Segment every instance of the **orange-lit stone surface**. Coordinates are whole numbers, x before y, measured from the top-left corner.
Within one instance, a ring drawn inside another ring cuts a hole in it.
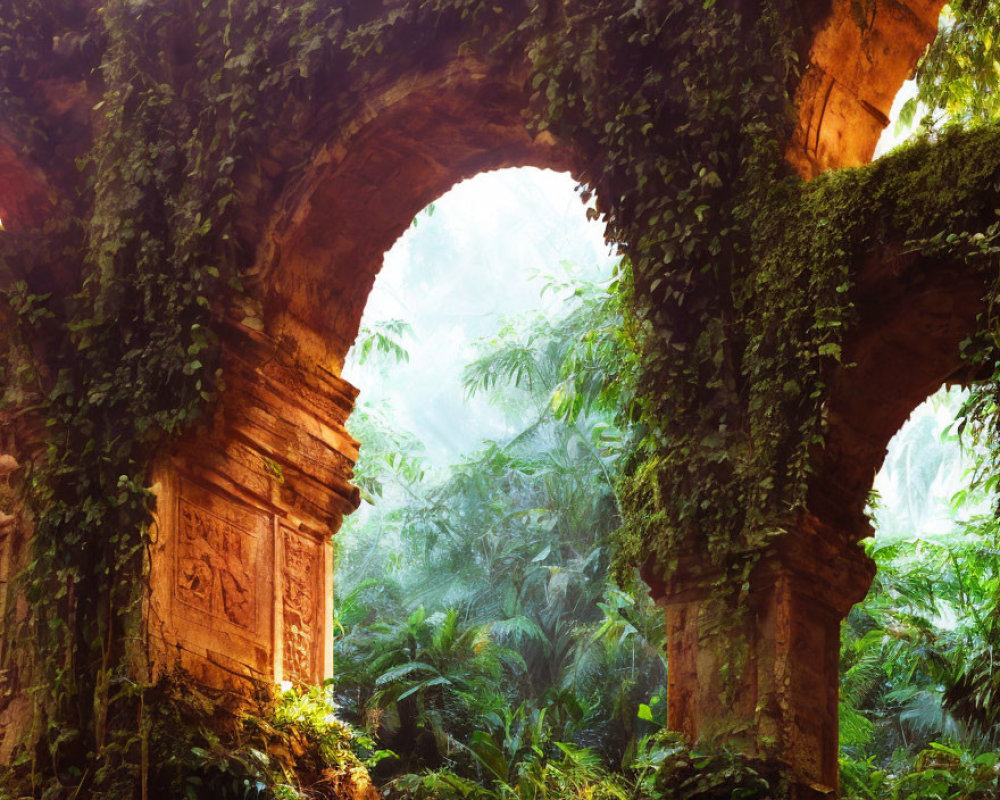
[[[330,373],[310,371],[283,359],[278,347],[261,334],[233,326],[228,344],[228,393],[209,430],[198,432],[181,443],[157,469],[158,517],[156,544],[153,552],[150,627],[158,671],[180,666],[209,684],[228,684],[247,676],[273,683],[284,681],[316,683],[332,675],[332,534],[358,502],[358,493],[349,481],[358,446],[343,427],[354,401],[354,389]]]
[[[939,14],[946,0],[880,0],[876,2],[858,2],[854,0],[833,0],[831,14],[820,19],[805,61],[806,67],[796,95],[797,127],[787,152],[788,161],[803,175],[810,177],[828,169],[865,164],[871,159],[880,135],[888,123],[893,100],[903,82],[910,77],[919,58],[936,33]]]
[[[864,598],[876,569],[856,541],[805,513],[755,568],[750,578],[746,612],[734,621],[728,611],[720,620],[719,589],[711,584],[720,577],[696,562],[684,565],[667,585],[653,581],[656,596],[664,607],[668,638],[668,721],[671,729],[685,731],[694,739],[723,735],[747,752],[788,762],[800,784],[796,798],[824,797],[835,792],[838,784],[838,707],[840,624],[853,604]]]

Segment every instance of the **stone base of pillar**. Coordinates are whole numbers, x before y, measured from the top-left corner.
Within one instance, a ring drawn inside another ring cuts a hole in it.
[[[785,765],[794,786],[792,797],[802,800],[835,796],[838,789],[840,624],[852,606],[863,599],[875,574],[874,564],[858,544],[805,513],[795,526],[777,540],[755,567],[737,608],[722,595],[723,576],[683,565],[668,582],[654,586],[654,595],[665,610],[668,639],[668,726],[694,741],[724,745],[756,758]]]
[[[155,542],[151,550],[151,591],[146,618],[154,676],[179,669],[201,684],[246,693],[253,684],[320,683],[333,675],[333,555],[331,539],[344,516],[359,505],[358,491],[350,482],[359,446],[344,428],[357,391],[338,376],[315,365],[304,366],[267,336],[233,325],[225,349],[226,392],[211,424],[199,428],[162,459],[156,470],[157,518]]]

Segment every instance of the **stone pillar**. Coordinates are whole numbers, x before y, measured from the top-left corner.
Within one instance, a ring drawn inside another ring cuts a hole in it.
[[[20,648],[22,635],[16,629],[27,613],[26,601],[15,581],[15,576],[26,567],[31,554],[28,545],[30,530],[24,507],[23,471],[10,453],[0,453],[0,505],[5,510],[0,510],[0,765],[8,764],[15,749],[31,726],[33,699],[25,689],[31,684],[30,655]],[[37,431],[22,428],[12,435],[10,418],[0,419],[0,430],[4,435],[4,447],[30,457],[35,454],[23,445],[23,441],[41,441]]]
[[[245,677],[269,683],[294,682],[317,683],[333,675],[333,558],[331,538],[344,516],[358,506],[359,494],[349,481],[359,448],[344,427],[357,391],[333,373],[316,366],[304,366],[267,336],[236,326],[229,331],[224,364],[225,384],[223,402],[212,422],[184,440],[156,469],[157,523],[151,560],[152,586],[147,620],[155,673],[179,667],[207,685],[239,687]]]
[[[719,590],[711,586],[725,582],[723,576],[683,566],[668,583],[654,587],[654,595],[665,608],[668,637],[668,726],[687,735],[692,741],[723,742],[748,754],[789,766],[797,799],[834,797],[838,789],[840,624],[853,604],[863,600],[876,570],[857,542],[838,533],[807,513],[773,546],[752,571],[743,609],[738,613],[718,602]]]

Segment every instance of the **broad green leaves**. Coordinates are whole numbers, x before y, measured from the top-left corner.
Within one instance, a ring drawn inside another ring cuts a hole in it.
[[[925,128],[943,125],[974,125],[997,121],[1000,117],[1000,4],[993,0],[955,0],[946,6],[941,16],[938,35],[924,55],[917,69],[918,95],[906,104],[901,115],[913,119],[919,103],[930,110],[925,121]]]

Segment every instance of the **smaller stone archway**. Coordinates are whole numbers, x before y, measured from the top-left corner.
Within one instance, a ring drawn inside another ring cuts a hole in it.
[[[872,258],[857,284],[856,301],[859,320],[845,347],[844,364],[829,376],[828,432],[825,446],[818,454],[805,509],[755,568],[748,587],[748,611],[735,630],[709,626],[711,584],[722,577],[690,562],[666,584],[646,576],[666,614],[669,674],[668,697],[669,726],[695,738],[724,735],[745,750],[789,763],[801,782],[803,797],[826,796],[838,786],[838,712],[840,625],[852,606],[865,598],[876,570],[860,543],[873,533],[865,509],[874,475],[883,462],[889,442],[914,408],[946,382],[967,382],[959,343],[974,332],[982,307],[983,279],[962,264],[933,263],[886,252]],[[729,652],[725,639],[742,638],[747,650],[742,675],[727,674],[724,660]],[[727,735],[722,725],[737,728]]]

